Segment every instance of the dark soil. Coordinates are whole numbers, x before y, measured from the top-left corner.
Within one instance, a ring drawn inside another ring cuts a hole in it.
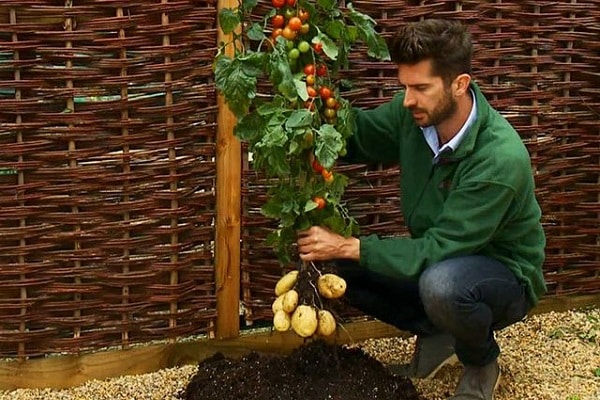
[[[288,356],[263,355],[253,352],[240,359],[229,359],[219,353],[200,363],[198,372],[192,378],[181,398],[187,400],[247,400],[376,400],[421,400],[410,379],[400,377],[396,377],[388,373],[383,364],[356,348],[351,349],[317,340],[301,346]]]

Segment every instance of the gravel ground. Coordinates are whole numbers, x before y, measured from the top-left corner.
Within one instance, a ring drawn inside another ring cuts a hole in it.
[[[500,364],[502,372],[502,379],[495,400],[600,400],[600,308],[582,311],[571,311],[563,313],[550,313],[533,316],[498,333],[498,340],[502,349]],[[0,392],[0,400],[176,400],[196,371],[195,364],[178,368],[166,369],[149,374],[116,378],[104,381],[91,381],[81,386],[65,390],[17,390],[9,392]],[[382,362],[405,362],[410,358],[414,345],[414,338],[408,339],[391,338],[365,341],[357,345]],[[460,365],[445,366],[432,380],[414,380],[415,385],[426,400],[441,400],[451,395],[461,372]]]

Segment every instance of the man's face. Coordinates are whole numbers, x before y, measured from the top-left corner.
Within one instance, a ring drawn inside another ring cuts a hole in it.
[[[410,110],[415,121],[420,127],[424,127],[434,125],[438,125],[453,116],[457,108],[457,104],[452,92],[451,86],[446,86],[442,78],[438,76],[433,76],[431,72],[431,60],[426,60],[413,65],[403,64],[398,65],[398,78],[400,83],[405,89],[405,96],[403,105]]]

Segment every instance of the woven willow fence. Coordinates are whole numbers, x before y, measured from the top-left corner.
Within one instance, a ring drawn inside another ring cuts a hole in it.
[[[231,196],[217,191],[217,116],[220,112],[210,70],[217,46],[216,2],[201,0],[100,1],[96,0],[1,0],[0,5],[0,261],[0,357],[22,357],[102,348],[213,333],[218,308],[214,261],[227,250],[215,245],[216,221],[228,215],[217,215],[216,196]],[[531,152],[548,241],[545,271],[551,295],[600,293],[600,0],[521,1],[354,1],[354,6],[376,19],[385,37],[405,22],[433,16],[463,20],[470,25],[476,41],[475,77],[494,105],[516,126]],[[269,320],[273,285],[282,270],[263,240],[274,224],[259,214],[268,182],[246,162],[238,189],[242,195],[240,300],[246,323]],[[400,170],[377,167],[339,166],[353,181],[346,196],[365,233],[405,234],[399,209],[398,184]],[[389,99],[398,89],[395,66],[368,59],[364,48],[357,48],[346,76],[357,84],[346,96],[360,106],[372,107]],[[229,312],[238,317],[237,304]]]

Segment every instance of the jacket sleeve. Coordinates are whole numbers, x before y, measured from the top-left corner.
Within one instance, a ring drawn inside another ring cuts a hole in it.
[[[360,237],[360,264],[373,271],[388,276],[415,279],[429,265],[451,257],[471,254],[475,254],[486,245],[502,225],[508,214],[515,212],[518,207],[513,189],[503,184],[482,182],[453,190],[444,204],[443,210],[431,228],[418,238],[403,237],[391,238],[380,238],[374,235]]]
[[[400,120],[403,107],[401,98],[397,96],[391,101],[383,104],[373,109],[367,110],[356,108],[353,109],[356,118],[356,122],[353,136],[348,139],[347,148],[348,153],[343,159],[348,162],[355,163],[372,163],[397,164],[399,155],[400,137],[398,130],[402,127]]]

